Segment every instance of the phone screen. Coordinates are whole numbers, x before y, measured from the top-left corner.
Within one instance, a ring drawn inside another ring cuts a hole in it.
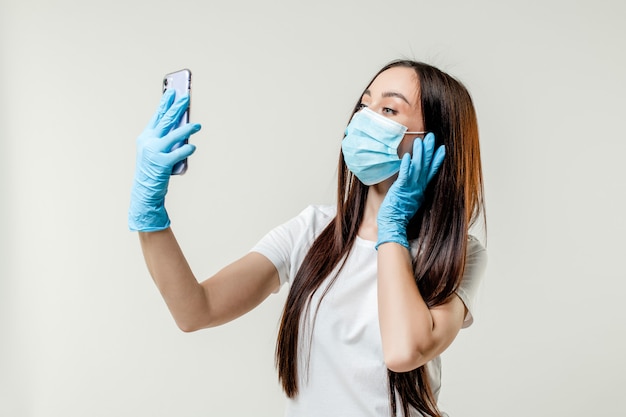
[[[163,92],[173,89],[175,90],[177,98],[185,94],[191,94],[191,71],[187,69],[184,69],[164,75],[163,80]],[[175,164],[172,170],[172,175],[181,175],[185,173],[188,167],[188,163],[187,158]],[[189,123],[189,117],[191,105],[190,101],[189,107],[181,118],[180,124],[176,126],[176,128],[184,124]],[[174,145],[172,149],[176,149],[188,141],[186,139],[184,142]]]

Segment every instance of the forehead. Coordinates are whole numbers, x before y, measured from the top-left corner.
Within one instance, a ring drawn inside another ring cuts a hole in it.
[[[400,93],[411,99],[417,98],[419,94],[419,80],[416,73],[412,68],[402,67],[394,67],[386,70],[377,76],[371,84],[368,89],[372,95],[382,94],[382,93],[391,91]]]

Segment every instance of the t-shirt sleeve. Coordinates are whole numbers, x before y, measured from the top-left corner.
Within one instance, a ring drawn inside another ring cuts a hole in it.
[[[333,218],[333,209],[329,206],[309,206],[297,216],[275,228],[265,235],[251,250],[262,254],[272,262],[278,271],[281,285],[292,280],[313,242]]]
[[[467,312],[462,327],[465,328],[470,326],[473,322],[473,314],[475,306],[475,301],[478,291],[487,263],[487,252],[479,240],[470,235],[468,242],[465,269],[462,280],[456,292],[467,308]]]

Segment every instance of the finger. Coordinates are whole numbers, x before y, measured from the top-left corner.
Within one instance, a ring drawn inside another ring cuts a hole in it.
[[[146,129],[154,129],[157,125],[160,120],[167,111],[171,106],[174,101],[175,95],[175,90],[168,90],[163,93],[159,105],[156,110],[148,124]]]
[[[412,161],[412,171],[416,174],[416,178],[413,180],[417,180],[421,174],[423,170],[424,146],[423,141],[419,139],[415,139],[413,144]]]
[[[433,133],[428,133],[425,137],[423,141],[424,147],[424,158],[422,166],[421,175],[427,175],[429,171],[433,157],[434,148],[435,144],[435,137]]]
[[[162,136],[168,133],[173,128],[179,124],[182,117],[188,107],[189,101],[189,95],[185,95],[177,99],[174,103],[165,113],[160,119],[157,123],[155,127],[155,131],[158,136]]]
[[[437,149],[433,158],[433,161],[430,168],[428,176],[428,182],[432,181],[431,180],[435,175],[438,171],[445,157],[445,147],[446,146],[442,145]]]
[[[409,153],[405,153],[402,158],[398,176],[396,180],[397,184],[402,186],[406,184],[409,180],[412,166],[411,160],[411,156]]]
[[[201,125],[197,123],[187,124],[180,127],[169,132],[167,135],[160,139],[161,145],[161,149],[169,151],[175,144],[183,141],[193,134],[197,132],[201,129]]]
[[[182,146],[170,152],[162,155],[165,161],[168,166],[172,166],[188,157],[194,153],[196,149],[196,146],[192,144],[183,144]]]

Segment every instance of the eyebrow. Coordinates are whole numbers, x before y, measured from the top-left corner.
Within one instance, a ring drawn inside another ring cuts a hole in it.
[[[396,97],[401,99],[407,103],[407,104],[411,105],[411,104],[408,100],[403,94],[397,92],[389,91],[391,92],[386,92],[382,93],[382,97]],[[371,97],[371,94],[370,90],[365,90],[363,95],[367,95]]]

